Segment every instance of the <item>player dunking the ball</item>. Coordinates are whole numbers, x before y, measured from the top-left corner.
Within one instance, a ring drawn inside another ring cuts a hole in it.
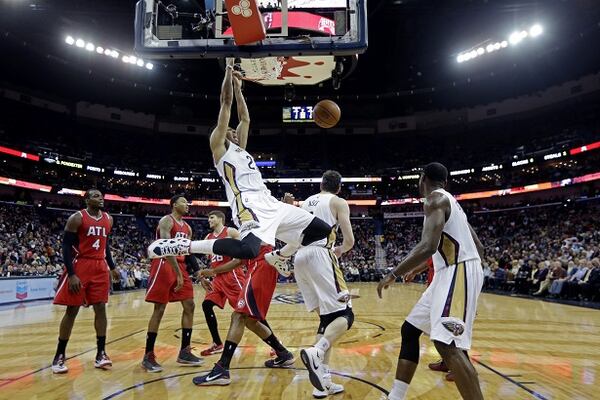
[[[448,173],[446,167],[439,163],[431,163],[425,167],[419,182],[420,193],[425,198],[424,207],[425,216],[421,240],[397,267],[380,281],[377,290],[381,298],[383,289],[387,288],[399,277],[414,269],[432,256],[435,272],[432,282],[409,314],[401,328],[402,343],[393,387],[387,399],[392,400],[404,400],[419,360],[419,336],[424,332],[429,335],[445,363],[453,373],[458,390],[463,398],[472,400],[483,399],[477,372],[463,351],[470,349],[473,325],[478,299],[483,283],[481,260],[483,256],[483,247],[476,234],[468,222],[464,212],[454,197],[445,190]]]
[[[95,368],[106,369],[112,367],[112,363],[105,351],[107,321],[105,305],[108,301],[111,282],[109,268],[115,278],[119,278],[111,253],[108,239],[113,223],[112,217],[101,209],[105,206],[102,193],[95,189],[89,189],[85,194],[86,208],[71,215],[68,219],[65,227],[63,239],[63,257],[65,265],[65,270],[60,280],[54,300],[54,304],[67,306],[65,314],[61,321],[57,349],[52,365],[52,372],[57,374],[69,372],[65,363],[66,357],[66,347],[77,315],[81,306],[93,306],[95,317],[94,323],[97,336],[97,352],[94,364]]]
[[[331,230],[331,226],[306,211],[275,199],[265,185],[253,158],[246,150],[249,129],[250,117],[242,91],[241,74],[233,71],[233,61],[229,61],[226,68],[221,95],[221,106],[217,124],[210,137],[210,146],[216,168],[226,188],[226,193],[236,225],[240,228],[240,240],[227,238],[193,241],[186,239],[157,240],[148,247],[149,258],[157,258],[195,253],[224,255],[243,260],[256,258],[259,254],[262,242],[274,246],[276,238],[287,244],[283,248],[265,255],[265,260],[276,268],[285,276],[290,276],[290,258],[302,245],[306,245],[327,237]],[[229,128],[229,124],[234,92],[237,105],[239,123],[236,130]]]

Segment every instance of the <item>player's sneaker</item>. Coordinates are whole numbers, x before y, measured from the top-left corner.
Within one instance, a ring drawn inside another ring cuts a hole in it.
[[[112,368],[112,362],[106,353],[106,352],[103,351],[101,355],[95,359],[94,363],[94,367],[96,368],[103,369],[108,369]]]
[[[231,382],[229,370],[224,368],[218,361],[214,366],[212,370],[207,374],[202,376],[198,376],[193,378],[193,383],[198,386],[214,386],[212,385],[224,386],[229,385]]]
[[[282,353],[278,353],[276,358],[265,361],[265,367],[270,368],[289,368],[294,364],[295,360],[294,354],[288,351]]]
[[[322,350],[315,347],[310,348],[301,350],[300,355],[302,361],[306,367],[309,373],[309,378],[313,386],[320,391],[324,391],[326,390],[324,378],[325,372],[325,368],[323,364],[324,354]]]
[[[331,383],[329,387],[328,387],[326,391],[321,391],[315,388],[312,394],[314,398],[321,399],[325,398],[330,395],[333,395],[341,393],[345,390],[344,389],[343,385],[334,383]]]
[[[208,356],[220,353],[224,352],[223,351],[223,344],[218,345],[214,343],[210,346],[210,347],[202,351],[201,350],[201,355],[204,356]]]
[[[68,368],[65,363],[65,356],[61,354],[56,358],[53,360],[51,368],[53,373],[56,374],[63,374],[68,372]]]
[[[141,366],[148,372],[155,373],[160,372],[163,370],[161,365],[156,361],[156,357],[154,353],[155,352],[149,352],[145,354]]]
[[[439,360],[438,362],[428,364],[428,366],[431,370],[443,372],[449,372],[449,368],[446,365],[443,360]]]
[[[183,366],[200,366],[203,364],[204,360],[198,357],[192,353],[190,345],[185,348],[180,350],[178,357],[176,361]]]
[[[324,372],[323,378],[326,390],[322,391],[315,388],[313,391],[313,397],[319,399],[325,398],[330,395],[333,395],[341,393],[344,391],[344,386],[340,384],[333,383],[331,374],[327,365],[323,364]]]
[[[148,256],[150,259],[163,258],[169,256],[184,256],[190,254],[190,248],[191,242],[189,239],[181,238],[173,238],[169,239],[159,239],[150,244],[148,248]]]
[[[291,257],[285,257],[280,254],[279,250],[278,250],[265,254],[264,258],[267,262],[276,269],[283,276],[288,278],[291,274],[292,270]]]

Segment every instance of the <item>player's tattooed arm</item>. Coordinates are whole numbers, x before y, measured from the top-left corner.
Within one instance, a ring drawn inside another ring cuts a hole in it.
[[[244,96],[242,90],[242,74],[234,70],[233,75],[233,84],[239,122],[236,131],[237,136],[239,140],[239,146],[244,149],[246,149],[250,123],[250,116]]]
[[[227,132],[229,125],[231,112],[231,108],[233,101],[232,75],[233,71],[233,60],[227,62],[227,65],[221,91],[220,102],[220,108],[217,125],[212,132],[210,138],[210,147],[216,164],[223,156],[227,150],[225,144]]]

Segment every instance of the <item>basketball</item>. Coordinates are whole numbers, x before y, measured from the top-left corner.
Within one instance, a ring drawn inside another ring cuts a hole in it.
[[[313,115],[315,123],[322,128],[331,128],[335,126],[339,121],[341,116],[341,112],[340,108],[336,103],[331,100],[322,100],[316,104],[313,110]]]

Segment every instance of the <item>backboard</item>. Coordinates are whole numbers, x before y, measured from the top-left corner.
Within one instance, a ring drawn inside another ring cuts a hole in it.
[[[192,59],[222,58],[226,57],[249,58],[287,56],[353,56],[364,52],[367,47],[367,29],[366,0],[226,0],[232,7],[232,14],[240,15],[242,11],[252,15],[244,7],[251,2],[258,7],[267,34],[264,39],[250,45],[238,46],[233,39],[233,33],[228,11],[224,0],[172,0],[165,2],[158,0],[140,0],[136,6],[135,33],[135,52],[147,59],[173,58]]]

